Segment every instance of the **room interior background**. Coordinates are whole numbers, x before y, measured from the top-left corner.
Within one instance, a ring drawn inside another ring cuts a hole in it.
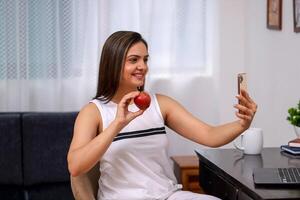
[[[77,111],[95,95],[100,50],[106,38],[113,32],[121,29],[140,31],[144,36],[150,45],[150,71],[147,81],[146,89],[151,91],[169,95],[176,99],[195,115],[207,123],[216,124],[227,122],[235,119],[233,106],[236,102],[237,85],[236,76],[237,72],[246,72],[248,76],[248,87],[251,95],[260,106],[252,126],[263,128],[264,134],[264,146],[279,146],[295,137],[292,126],[286,120],[288,108],[296,105],[299,99],[300,71],[299,61],[300,43],[300,34],[293,33],[293,23],[292,0],[284,0],[281,31],[270,30],[266,28],[266,1],[256,0],[235,0],[141,1],[137,0],[125,1],[74,1],[52,1],[16,0],[10,5],[2,0],[0,4],[0,13],[6,13],[9,19],[0,17],[0,111]],[[170,155],[193,154],[195,149],[202,146],[186,140],[169,130],[170,146]],[[222,148],[233,147],[232,142]],[[14,20],[14,25],[8,22]]]

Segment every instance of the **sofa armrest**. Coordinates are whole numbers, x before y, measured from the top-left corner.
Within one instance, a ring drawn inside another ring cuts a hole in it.
[[[100,176],[99,167],[99,163],[98,163],[88,172],[79,176],[75,177],[70,177],[71,182],[71,186],[72,190],[75,200],[96,200],[99,186],[98,188],[98,181]]]

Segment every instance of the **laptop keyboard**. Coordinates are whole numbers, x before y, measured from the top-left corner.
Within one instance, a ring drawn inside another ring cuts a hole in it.
[[[296,182],[300,183],[300,168],[278,168],[279,175],[283,183],[296,183]]]

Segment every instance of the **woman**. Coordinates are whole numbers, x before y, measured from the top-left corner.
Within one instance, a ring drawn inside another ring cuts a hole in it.
[[[200,144],[212,147],[219,147],[231,141],[249,127],[256,111],[257,107],[245,90],[237,97],[241,104],[234,106],[242,113],[236,112],[237,121],[219,126],[211,126],[199,120],[187,111],[177,102],[171,98],[160,94],[151,94],[151,104],[147,110],[139,110],[132,100],[139,95],[138,88],[142,90],[145,84],[145,79],[148,69],[147,63],[148,59],[148,47],[146,42],[139,33],[127,31],[119,31],[111,35],[105,43],[101,54],[97,95],[91,102],[82,108],[75,122],[74,133],[68,156],[68,167],[72,176],[77,176],[90,170],[94,165],[100,161],[101,176],[99,180],[99,186],[98,199],[105,200],[128,200],[141,199],[145,200],[156,199],[166,199],[170,200],[179,199],[218,199],[210,196],[181,191],[181,186],[177,184],[167,153],[167,140],[165,129],[165,125],[184,137]]]

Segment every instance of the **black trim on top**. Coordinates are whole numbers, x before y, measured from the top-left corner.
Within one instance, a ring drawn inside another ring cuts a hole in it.
[[[123,139],[134,138],[147,136],[161,134],[166,134],[165,127],[160,127],[158,128],[154,128],[142,130],[136,131],[126,132],[120,133],[115,137],[113,141],[117,141]]]

